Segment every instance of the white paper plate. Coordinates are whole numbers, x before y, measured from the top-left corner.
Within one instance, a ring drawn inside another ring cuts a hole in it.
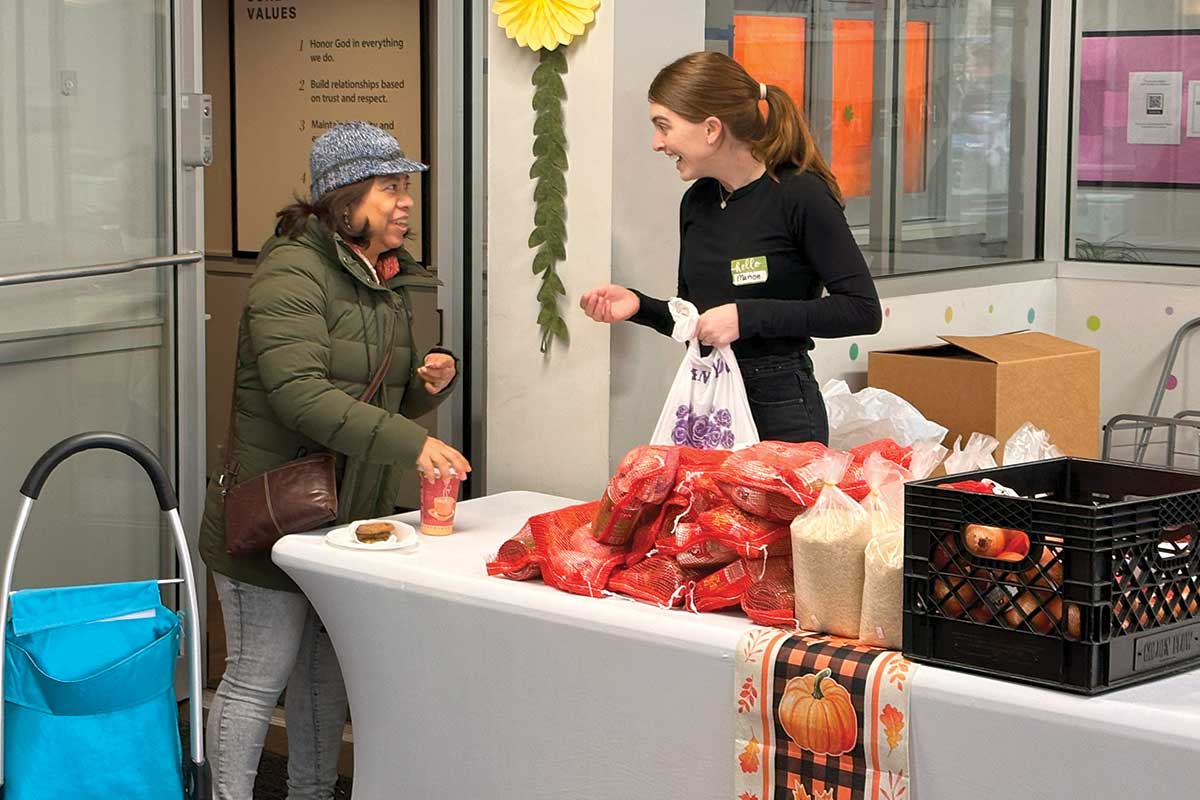
[[[330,545],[346,549],[373,551],[388,551],[392,550],[407,551],[416,550],[420,544],[419,538],[414,528],[408,524],[395,520],[362,520],[329,531],[325,536],[325,541]],[[394,532],[391,538],[382,542],[370,543],[358,542],[353,533],[355,526],[368,522],[386,522],[393,526]]]

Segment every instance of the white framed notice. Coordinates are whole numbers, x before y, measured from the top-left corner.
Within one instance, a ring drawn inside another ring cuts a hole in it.
[[[363,119],[394,134],[407,157],[422,161],[420,0],[233,0],[236,251],[254,253],[274,231],[275,213],[297,194],[307,199],[309,187],[308,156],[313,140],[337,123]],[[412,228],[421,230],[421,181],[413,180],[411,189],[416,205],[412,213]],[[414,257],[421,259],[420,238],[407,244]]]
[[[1180,145],[1182,86],[1183,72],[1129,72],[1128,95],[1127,140],[1128,144]]]

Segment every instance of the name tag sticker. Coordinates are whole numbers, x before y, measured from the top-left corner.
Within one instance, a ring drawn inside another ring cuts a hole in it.
[[[765,283],[768,278],[768,271],[767,258],[762,256],[731,260],[731,268],[732,282],[734,286],[740,286]]]

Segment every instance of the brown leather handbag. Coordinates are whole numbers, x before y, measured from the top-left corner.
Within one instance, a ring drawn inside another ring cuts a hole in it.
[[[337,518],[338,502],[335,472],[336,457],[334,453],[326,452],[300,457],[240,483],[235,482],[240,466],[234,459],[233,450],[236,408],[231,397],[231,411],[225,450],[225,463],[219,481],[222,490],[227,548],[234,557],[265,551],[284,535],[307,531],[333,521]],[[360,402],[370,403],[386,377],[392,358],[390,347],[372,380],[359,398]]]

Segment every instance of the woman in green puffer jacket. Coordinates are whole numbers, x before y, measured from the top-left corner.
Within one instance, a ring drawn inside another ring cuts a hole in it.
[[[412,419],[434,409],[449,392],[458,372],[453,354],[436,347],[419,362],[412,341],[408,286],[437,284],[402,247],[414,201],[408,192],[409,175],[429,168],[405,158],[393,136],[367,123],[349,123],[332,128],[315,141],[310,156],[311,202],[298,202],[280,211],[276,235],[264,245],[250,287],[237,344],[233,453],[239,481],[249,479],[306,453],[329,451],[337,453],[338,523],[393,513],[400,474],[415,469],[429,477],[470,472],[470,464],[453,448],[430,435]],[[228,647],[226,669],[210,710],[206,739],[216,799],[249,800],[272,711],[286,686],[290,800],[333,797],[347,698],[335,653],[315,611],[291,580],[271,562],[269,551],[235,558],[226,549],[221,488],[215,478],[210,482],[200,539],[201,556],[213,572],[225,622]],[[383,385],[369,404],[358,400],[390,348],[393,358]]]

